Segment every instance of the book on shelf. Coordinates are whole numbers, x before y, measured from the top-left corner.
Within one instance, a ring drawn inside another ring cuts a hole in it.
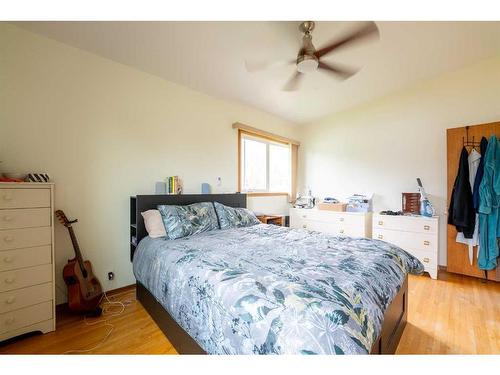
[[[170,176],[166,178],[166,186],[167,194],[182,194],[182,183],[178,176]]]

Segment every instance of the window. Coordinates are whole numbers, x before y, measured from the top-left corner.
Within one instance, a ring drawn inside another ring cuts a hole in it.
[[[250,134],[240,131],[239,141],[240,143],[240,190],[249,193],[279,193],[290,194],[292,185],[292,160],[291,145],[286,143],[272,140],[266,137]]]

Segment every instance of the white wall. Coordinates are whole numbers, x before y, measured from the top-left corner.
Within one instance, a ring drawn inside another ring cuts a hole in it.
[[[201,181],[211,183],[214,192],[236,191],[237,183],[237,133],[230,126],[237,121],[291,138],[297,138],[297,129],[289,122],[242,105],[216,99],[131,68],[20,29],[9,24],[0,23],[0,158],[2,171],[46,171],[56,183],[56,208],[64,210],[68,216],[80,219],[75,229],[85,257],[91,260],[98,276],[107,290],[134,283],[129,256],[129,195],[153,193],[154,183],[170,175],[179,175],[183,179],[186,193],[199,193]],[[67,259],[73,256],[70,240],[63,226],[56,224],[56,273],[60,276]],[[266,201],[273,212],[286,210],[286,200]],[[62,278],[58,276],[58,302],[63,302],[65,289]],[[107,282],[107,271],[115,271],[116,281]],[[262,202],[254,197],[249,204],[262,208]],[[220,187],[215,183],[218,176],[223,179]]]
[[[301,137],[299,191],[310,186],[315,196],[345,196],[358,191],[371,191],[375,193],[374,211],[386,209],[401,210],[401,192],[416,192],[416,177],[420,177],[441,218],[439,264],[446,265],[446,197],[447,193],[446,178],[446,129],[500,120],[500,58],[496,57],[442,76],[409,89],[380,99],[349,111],[333,115],[303,127]]]

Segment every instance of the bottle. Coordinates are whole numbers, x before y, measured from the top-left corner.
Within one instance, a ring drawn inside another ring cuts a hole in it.
[[[431,217],[434,216],[434,209],[432,205],[426,195],[422,184],[420,178],[417,178],[417,181],[420,194],[420,215],[427,217]]]

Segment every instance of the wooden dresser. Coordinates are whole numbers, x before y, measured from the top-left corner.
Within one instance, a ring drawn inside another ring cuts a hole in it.
[[[433,279],[437,279],[438,274],[439,222],[438,217],[434,217],[430,218],[421,216],[396,216],[375,214],[373,217],[373,238],[382,240],[391,243],[400,247],[420,260],[429,274]]]
[[[32,331],[40,331],[44,333],[55,330],[55,305],[53,221],[54,184],[48,183],[0,183],[0,341]]]
[[[342,212],[314,209],[310,209],[290,208],[290,228],[300,228],[333,234],[350,236],[355,237],[366,237],[371,238],[371,213]]]

